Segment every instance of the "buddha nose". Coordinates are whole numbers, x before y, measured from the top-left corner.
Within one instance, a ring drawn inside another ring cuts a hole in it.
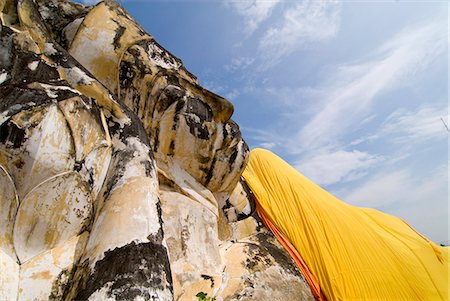
[[[204,99],[208,104],[211,108],[213,115],[213,119],[217,122],[226,123],[231,117],[234,111],[234,108],[231,102],[224,98],[208,90],[201,88]]]

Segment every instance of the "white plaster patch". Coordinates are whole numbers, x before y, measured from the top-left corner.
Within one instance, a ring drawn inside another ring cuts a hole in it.
[[[193,121],[196,123],[202,123],[202,122],[199,116],[193,113],[190,113],[186,114],[186,117],[188,117]]]
[[[52,43],[45,43],[44,48],[44,54],[47,55],[53,55],[58,53],[58,52],[54,47]]]
[[[45,90],[46,93],[48,97],[53,98],[57,98],[58,96],[57,92],[55,91],[49,90]]]
[[[250,203],[247,203],[243,210],[242,209],[242,213],[247,214],[245,215],[249,215],[251,212],[251,208]]]
[[[30,63],[29,62],[28,67],[31,71],[35,71],[39,63],[39,61],[34,61]]]
[[[80,95],[82,94],[78,91],[67,86],[56,86],[40,83],[39,84],[40,86],[46,90],[54,90],[52,91],[59,90],[63,90],[70,91],[76,94]]]
[[[122,118],[116,118],[115,116],[111,116],[113,121],[119,124],[120,128],[124,128],[126,124],[127,125],[130,125],[131,123],[131,119],[126,116]],[[117,103],[116,100],[115,101],[113,97],[110,93],[109,97],[112,102],[116,104]]]
[[[44,20],[45,20],[49,19],[51,15],[49,10],[48,7],[44,6],[42,6],[39,11],[39,12]]]
[[[121,151],[125,150],[126,148],[126,147],[125,143],[122,142],[119,137],[119,134],[114,134],[112,137],[112,144],[113,144],[115,149]],[[109,126],[113,127],[113,124],[109,124]]]
[[[181,66],[178,62],[162,49],[157,46],[157,45],[153,44],[149,44],[148,47],[148,52],[149,58],[154,64],[167,69],[177,69]],[[163,58],[167,58],[166,60]]]
[[[0,75],[0,84],[1,84],[8,79],[8,73],[6,72],[2,72]]]
[[[78,91],[71,88],[67,86],[55,86],[41,83],[37,83],[35,82],[33,83],[28,85],[28,87],[35,89],[43,89],[50,98],[54,98],[53,99],[58,97],[58,95],[57,91],[59,90],[63,90],[70,91],[76,94],[81,95]]]
[[[66,72],[66,79],[70,85],[75,86],[82,84],[87,85],[91,83],[95,80],[86,74],[84,71],[77,67],[74,67],[70,68],[64,68],[65,74]]]
[[[133,157],[139,160],[147,160],[151,159],[148,157],[149,151],[150,153],[150,148],[139,140],[137,137],[128,137],[126,140],[128,145],[131,147],[135,148],[136,150],[133,155],[135,156]]]
[[[110,295],[109,293],[110,289],[113,284],[113,282],[109,282],[105,284],[104,285],[101,289],[100,289],[96,291],[92,294],[91,295],[88,300],[91,301],[113,301],[117,300],[112,296],[108,296]]]
[[[12,105],[9,109],[5,111],[0,114],[0,125],[2,125],[5,121],[9,119],[10,115],[10,112],[13,111],[19,110],[23,107],[28,106],[32,107],[36,104],[33,102],[29,102],[24,105],[20,104],[18,104]]]

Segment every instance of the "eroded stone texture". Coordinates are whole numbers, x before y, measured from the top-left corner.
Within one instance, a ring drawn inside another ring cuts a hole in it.
[[[219,300],[312,300],[309,287],[289,256],[258,220],[250,191],[240,177],[247,160],[248,148],[241,136],[238,125],[231,120],[233,106],[225,99],[201,87],[196,77],[187,71],[180,60],[167,51],[139,26],[120,5],[113,1],[104,1],[92,7],[57,0],[21,0],[15,10],[16,0],[0,1],[2,26],[0,36],[0,280],[0,300],[195,300],[200,291]]]
[[[172,284],[167,252],[162,233],[157,174],[148,138],[138,119],[59,45],[45,29],[34,4],[23,0],[19,6],[20,24],[2,28],[0,36],[1,45],[0,64],[2,79],[0,86],[0,144],[1,208],[1,275],[0,292],[2,300],[107,300],[133,299],[133,296],[152,297],[158,300],[172,300]]]

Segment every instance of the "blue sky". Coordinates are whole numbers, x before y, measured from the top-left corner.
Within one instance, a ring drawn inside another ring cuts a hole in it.
[[[438,243],[448,243],[448,135],[443,120],[448,124],[449,6],[446,1],[327,1],[139,1],[123,0],[122,4],[158,42],[182,60],[190,71],[197,75],[201,83],[211,90],[228,98],[235,106],[234,119],[239,125],[250,148],[261,147],[272,150],[304,174],[343,200],[354,205],[374,208],[403,218],[417,230]]]

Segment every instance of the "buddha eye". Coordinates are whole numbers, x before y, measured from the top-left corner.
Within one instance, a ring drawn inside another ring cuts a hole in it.
[[[212,116],[213,114],[210,106],[206,103],[201,100],[201,99],[193,97],[189,97],[186,104],[186,113],[189,117],[189,115],[193,115],[197,116],[199,120],[204,121],[211,122],[212,120]]]
[[[204,102],[198,98],[188,97],[185,108],[185,119],[188,126],[191,134],[200,139],[204,139],[205,140],[210,139],[211,134],[207,125],[205,122],[212,122],[212,111],[209,105]]]

